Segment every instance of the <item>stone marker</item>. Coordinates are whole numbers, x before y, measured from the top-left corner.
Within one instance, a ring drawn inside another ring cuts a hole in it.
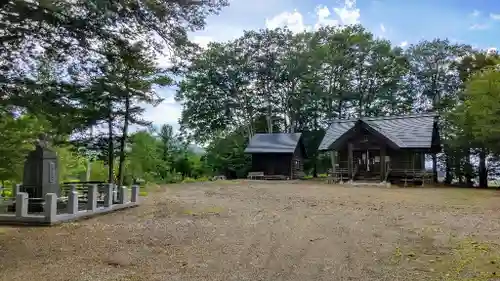
[[[28,193],[29,199],[28,212],[44,212],[45,195],[48,193],[54,193],[58,197],[60,196],[58,161],[57,154],[48,147],[47,136],[41,135],[36,145],[35,150],[30,152],[27,157],[24,166],[23,183],[20,191]]]

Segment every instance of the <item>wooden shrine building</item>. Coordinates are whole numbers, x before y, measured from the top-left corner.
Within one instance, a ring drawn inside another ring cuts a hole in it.
[[[302,133],[273,133],[269,134],[256,134],[250,141],[244,152],[252,155],[252,165],[250,174],[257,175],[265,179],[296,179],[303,176],[303,160],[306,156],[305,148],[302,139]]]
[[[429,154],[438,153],[440,149],[440,139],[437,124],[437,115],[431,114],[420,114],[422,115],[391,116],[371,118],[367,117],[355,119],[335,119],[327,130],[319,147],[319,151],[330,151],[332,164],[331,175],[337,180],[346,180],[401,181],[414,180],[423,182],[427,179],[433,179],[432,173],[426,172],[425,165],[425,156]]]

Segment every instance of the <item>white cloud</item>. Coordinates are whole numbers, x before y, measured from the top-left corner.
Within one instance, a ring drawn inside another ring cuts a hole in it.
[[[382,33],[385,33],[386,32],[386,28],[385,28],[384,24],[381,23],[380,26],[380,31],[381,29]]]
[[[476,10],[474,10],[471,14],[472,17],[477,17],[482,13],[480,11]]]
[[[490,13],[490,18],[494,20],[500,20],[500,14],[498,14]]]
[[[306,24],[302,13],[295,9],[287,10],[291,2],[288,0],[231,0],[230,6],[224,9],[220,15],[210,16],[207,20],[207,24],[204,30],[190,34],[190,39],[205,49],[210,42],[217,42],[235,39],[243,34],[243,30],[257,29],[262,27],[262,19],[265,19],[265,26],[271,29],[279,27],[287,27],[292,31],[297,33],[306,30],[310,30],[324,26],[348,25],[360,23],[360,11],[356,6],[356,0],[341,0],[340,5],[334,5],[329,8],[324,5],[318,6],[315,11],[315,22],[310,24]],[[182,109],[180,104],[176,103],[173,99],[173,93],[170,89],[164,90],[159,89],[159,92],[166,100],[156,107],[146,106],[147,109],[144,115],[145,119],[151,121],[156,125],[168,123],[173,125],[178,128],[177,122],[180,117]],[[163,54],[159,54],[157,60],[161,67],[167,67],[171,66],[172,54],[166,50]]]
[[[270,29],[274,29],[280,27],[288,27],[291,31],[296,33],[304,31],[306,28],[304,24],[303,17],[301,13],[296,10],[292,12],[283,12],[270,19],[266,19],[266,27]]]
[[[339,20],[329,18],[331,14],[330,10],[325,6],[317,6],[316,11],[317,21],[314,27],[316,29],[323,26],[335,26],[339,24]]]
[[[192,41],[197,44],[201,46],[199,47],[206,48],[207,48],[208,44],[215,40],[210,36],[204,36],[196,35],[198,36],[193,36],[193,37]]]
[[[334,8],[334,12],[338,15],[342,24],[346,25],[350,25],[359,23],[360,14],[360,10],[356,7],[356,0],[345,0],[344,5],[343,7],[338,8]]]
[[[406,41],[404,41],[400,43],[400,47],[406,47],[408,44],[408,42]]]
[[[165,100],[158,105],[154,107],[150,105],[146,105],[146,110],[144,113],[144,119],[152,122],[156,125],[169,124],[177,128],[178,121],[181,115],[181,105],[175,101],[174,96],[175,93],[173,89],[167,88],[161,88],[156,91]]]
[[[159,67],[163,68],[167,68],[172,66],[172,60],[173,54],[166,48],[161,54],[157,54],[157,62]]]
[[[316,29],[322,26],[351,25],[360,23],[360,11],[356,6],[356,0],[344,0],[342,6],[333,8],[334,15],[327,6],[322,5],[316,6],[316,21],[313,27],[305,24],[303,15],[297,10],[292,11],[294,12],[284,11],[269,19],[266,19],[266,28],[288,27],[292,32],[300,32],[306,30]],[[330,17],[333,15],[339,19]]]
[[[470,30],[484,30],[489,28],[490,26],[487,24],[474,24],[469,27]]]
[[[489,55],[493,55],[498,54],[498,52],[497,48],[493,47],[490,48],[489,47],[486,53]]]

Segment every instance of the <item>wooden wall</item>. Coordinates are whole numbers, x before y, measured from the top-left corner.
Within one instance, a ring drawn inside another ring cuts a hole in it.
[[[299,145],[294,154],[288,153],[289,154],[281,153],[258,153],[252,154],[252,172],[264,172],[265,175],[281,175],[289,177],[293,180],[302,176],[304,169],[304,165],[303,152]]]
[[[274,153],[256,153],[252,155],[252,172],[264,172],[265,175],[281,175],[290,176],[291,172],[292,154]]]

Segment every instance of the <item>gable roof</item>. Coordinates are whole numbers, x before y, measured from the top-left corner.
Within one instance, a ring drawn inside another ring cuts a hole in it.
[[[384,136],[400,148],[431,148],[433,139],[435,118],[438,116],[434,114],[422,114],[418,115],[395,116],[373,117],[364,117],[357,119],[338,119],[333,122],[327,130],[318,150],[328,150],[333,143],[342,136],[354,127],[358,122],[362,122],[371,128]]]
[[[244,152],[247,153],[294,153],[297,146],[301,138],[302,133],[272,133],[270,134],[257,134],[253,136]]]

